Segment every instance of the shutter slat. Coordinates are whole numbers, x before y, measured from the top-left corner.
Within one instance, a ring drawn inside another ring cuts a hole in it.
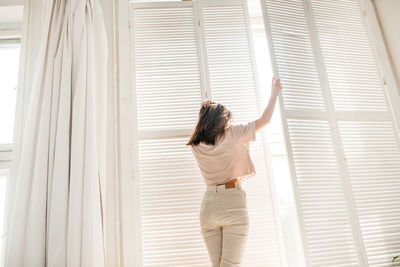
[[[385,111],[387,108],[379,75],[368,35],[362,17],[361,8],[358,1],[352,0],[342,1],[340,5],[326,1],[317,1],[311,0],[312,8],[322,52],[335,107],[336,110],[344,110],[349,111],[358,110],[373,111]],[[359,85],[363,86],[363,90],[349,90],[349,88],[357,88]],[[335,83],[339,79],[346,83],[339,84]],[[363,94],[368,91],[368,96]]]
[[[243,5],[234,5],[228,6],[223,5],[219,6],[203,6],[201,10],[204,22],[203,26],[206,46],[207,60],[209,71],[211,91],[213,100],[223,102],[232,111],[236,123],[248,122],[256,118],[258,114],[256,92],[250,47],[249,44]],[[242,111],[246,108],[246,112]]]
[[[289,138],[294,182],[302,225],[306,257],[308,266],[392,266],[391,259],[400,249],[400,239],[396,237],[400,229],[400,198],[396,192],[400,184],[400,144],[389,100],[386,96],[360,1],[356,0],[323,1],[317,0],[298,0],[288,1],[262,0],[269,37],[271,41],[275,67],[285,85],[283,93],[283,112]],[[325,121],[321,114],[305,112],[305,109],[325,109],[325,102],[328,114]],[[307,89],[300,86],[306,82],[315,87],[316,95],[304,93]],[[298,80],[302,72],[306,73],[305,79]],[[305,102],[287,100],[295,97]],[[296,112],[306,115],[308,119],[303,119]],[[317,90],[323,86],[320,98]],[[316,99],[322,99],[318,107]]]
[[[390,266],[390,263],[393,251],[400,250],[400,239],[397,235],[400,231],[400,197],[397,190],[400,186],[400,151],[395,132],[390,121],[372,122],[347,121],[338,123],[342,134],[343,144],[347,160],[362,231],[368,258],[369,266]],[[398,238],[392,238],[395,234]]]
[[[385,113],[384,121],[372,122],[367,119],[369,114],[365,114],[365,119],[361,121],[352,120],[338,122],[345,155],[359,220],[361,231],[369,266],[391,266],[391,259],[395,250],[400,250],[400,238],[396,240],[390,239],[390,234],[399,233],[400,227],[400,222],[398,217],[400,204],[395,188],[400,187],[400,179],[394,180],[388,184],[386,179],[392,177],[400,177],[400,151],[396,132],[393,126],[390,113]],[[324,2],[311,0],[312,8],[319,37],[335,109],[339,111],[386,111],[390,108],[386,99],[374,53],[367,30],[359,1],[351,0],[342,1],[338,4],[330,1]]]
[[[186,128],[191,129],[195,125],[198,114],[198,108],[201,101],[201,91],[200,74],[198,59],[199,58],[195,33],[194,15],[192,6],[185,6],[181,7],[157,8],[132,8],[133,26],[132,36],[134,41],[136,76],[136,85],[138,124],[138,130],[158,130]]]
[[[314,63],[315,61],[312,51],[312,47],[306,19],[301,1],[269,1],[267,0],[262,2],[268,12],[269,23],[268,26],[273,38],[275,56],[277,65],[279,69],[280,78],[285,82],[285,89],[282,93],[285,109],[290,110],[296,110],[300,109],[309,110],[325,110],[323,99],[316,68]],[[306,92],[309,94],[304,94],[300,97],[293,92]]]
[[[288,119],[287,121],[292,148],[297,180],[296,182],[298,191],[306,241],[310,266],[337,266],[339,262],[348,266],[357,266],[357,259],[346,205],[343,192],[331,135],[330,127],[327,121],[321,120],[310,120]],[[337,257],[336,251],[341,251],[342,257]],[[319,151],[319,157],[317,159],[314,151]],[[336,242],[330,242],[333,238]],[[342,245],[347,243],[347,247]]]
[[[187,141],[186,137],[182,138],[168,138],[145,140],[139,140],[139,161],[141,213],[141,229],[143,244],[143,258],[144,266],[188,266],[184,258],[191,259],[193,266],[206,266],[209,262],[206,248],[202,239],[198,217],[200,206],[200,201],[204,188],[201,175],[197,165],[191,153],[190,148],[184,145]]]

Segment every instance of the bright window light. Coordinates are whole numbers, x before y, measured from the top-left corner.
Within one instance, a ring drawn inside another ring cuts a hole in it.
[[[20,44],[14,43],[3,43],[0,39],[0,123],[1,127],[0,136],[0,144],[8,144],[12,143],[13,138],[13,134],[15,111],[16,96],[18,80],[18,72],[20,48]]]
[[[284,135],[281,118],[279,103],[278,101],[270,124],[266,127],[265,131],[268,139],[268,143],[273,179],[275,186],[276,193],[279,210],[279,216],[281,227],[283,234],[282,239],[285,249],[287,266],[303,267],[304,257],[302,253],[302,245],[298,228],[295,203],[284,139]],[[261,100],[264,109],[267,105],[270,93],[271,82],[273,75],[265,29],[264,22],[262,15],[260,1],[258,0],[247,0],[250,20],[251,25],[252,39],[257,66],[258,75],[261,92]],[[285,87],[284,80],[282,85]]]

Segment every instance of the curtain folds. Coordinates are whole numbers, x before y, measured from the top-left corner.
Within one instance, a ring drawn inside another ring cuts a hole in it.
[[[107,111],[106,91],[107,43],[102,11],[97,0],[47,0],[46,6],[44,31],[35,72],[35,77],[29,104],[26,122],[23,128],[20,158],[16,170],[16,189],[7,237],[5,266],[11,267],[60,266],[91,266],[100,267],[105,265],[103,213],[105,197],[104,190],[106,170],[106,133]]]

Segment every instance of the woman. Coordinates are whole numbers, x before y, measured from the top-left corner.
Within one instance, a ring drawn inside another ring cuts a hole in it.
[[[248,216],[246,194],[240,183],[244,180],[255,175],[254,165],[249,155],[249,142],[256,139],[255,132],[261,129],[270,122],[274,109],[278,94],[282,87],[280,80],[272,78],[271,95],[268,105],[260,118],[245,124],[231,125],[232,114],[224,105],[209,100],[202,103],[196,127],[189,141],[186,145],[190,145],[207,187],[202,200],[199,217],[201,230],[210,258],[213,267],[240,266],[249,230],[249,220]]]

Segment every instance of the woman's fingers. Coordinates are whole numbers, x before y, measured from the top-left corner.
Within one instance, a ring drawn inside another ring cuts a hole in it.
[[[275,79],[275,77],[273,77],[273,85],[278,85],[282,84],[280,83],[280,79]]]
[[[277,92],[281,91],[283,87],[282,86],[281,81],[280,83],[280,79],[275,79],[277,78],[273,77],[272,82],[272,90],[276,92]]]
[[[278,78],[277,80],[274,76],[272,79],[272,85],[279,84],[280,84],[280,79]]]
[[[276,85],[281,89],[282,89],[282,85],[280,81],[281,80],[277,80]]]

